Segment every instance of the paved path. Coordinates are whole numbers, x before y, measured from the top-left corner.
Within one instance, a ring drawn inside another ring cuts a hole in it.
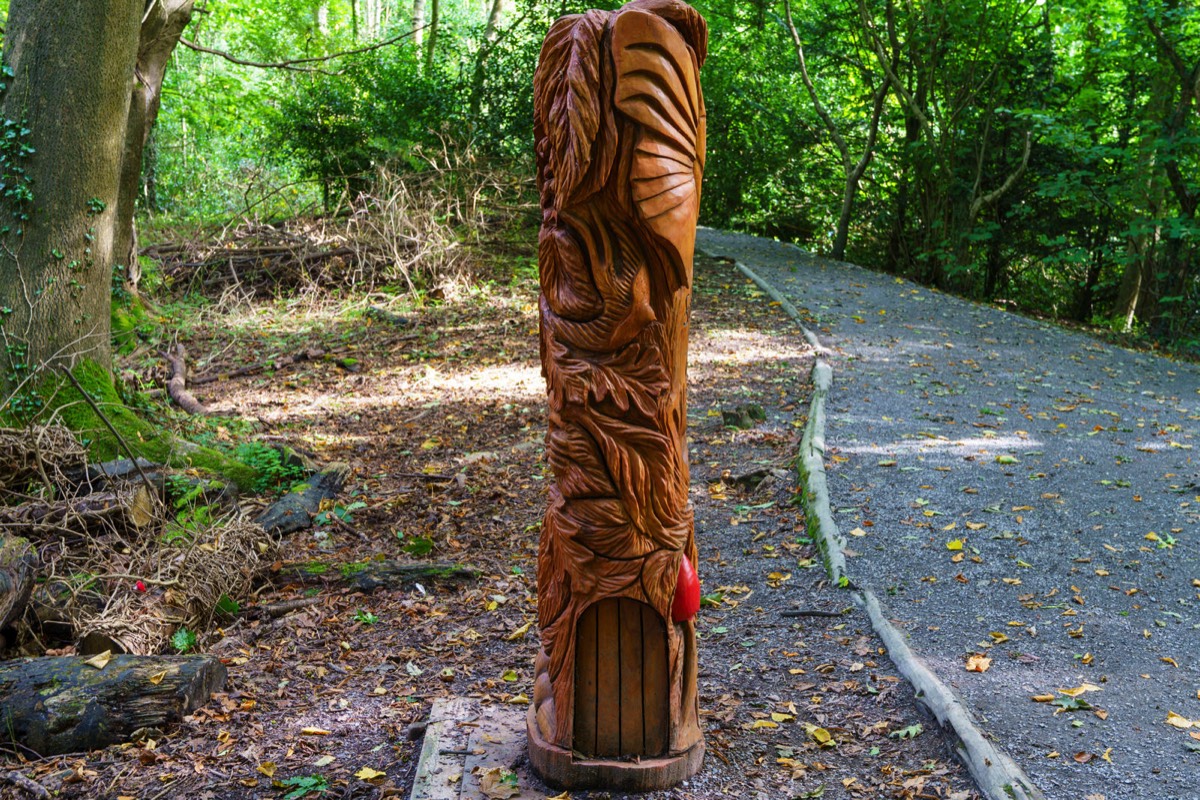
[[[917,285],[752,237],[701,230],[699,247],[746,263],[812,316],[821,342],[835,350],[826,462],[835,516],[850,551],[848,573],[887,602],[889,614],[909,635],[911,646],[938,675],[962,693],[978,719],[1051,799],[1200,798],[1200,739],[1200,684],[1200,368],[1109,346],[1092,338],[931,291]],[[1071,710],[1030,697],[1050,694],[1068,706],[1072,698],[1057,691],[1095,685],[1076,698],[1092,708]],[[985,672],[966,671],[972,653],[992,659]],[[1186,730],[1166,724],[1170,711],[1198,724]]]

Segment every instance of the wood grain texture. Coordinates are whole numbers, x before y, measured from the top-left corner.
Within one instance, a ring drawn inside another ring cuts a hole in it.
[[[674,755],[698,766],[702,738],[698,720],[694,626],[669,620],[682,558],[697,564],[686,442],[686,357],[694,240],[704,160],[705,108],[698,75],[708,44],[704,18],[680,0],[637,0],[614,12],[592,11],[559,19],[546,37],[534,81],[535,138],[542,223],[539,235],[540,343],[549,407],[547,457],[555,477],[540,541],[538,583],[542,647],[536,681],[547,675],[530,715],[545,746],[589,756]],[[594,674],[598,703],[590,701]]]

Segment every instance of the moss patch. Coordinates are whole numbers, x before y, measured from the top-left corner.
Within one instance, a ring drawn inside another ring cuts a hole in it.
[[[251,490],[258,477],[254,469],[215,450],[178,439],[170,433],[141,419],[119,399],[109,373],[98,363],[88,360],[77,365],[73,372],[74,377],[100,408],[124,441],[136,455],[158,462],[181,468],[195,468],[223,475],[245,490]],[[53,410],[59,420],[79,437],[95,462],[127,457],[115,438],[74,386],[62,378],[50,378],[39,387],[38,392],[44,403],[41,416]],[[15,420],[19,425],[29,420]],[[0,409],[0,418],[6,415]]]
[[[112,302],[111,317],[111,334],[114,348],[121,354],[127,354],[135,350],[139,342],[138,329],[148,322],[145,308],[139,299],[133,297],[126,305]]]

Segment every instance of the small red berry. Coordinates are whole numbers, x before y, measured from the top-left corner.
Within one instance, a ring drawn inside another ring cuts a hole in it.
[[[146,584],[141,580],[137,580],[135,584],[135,588],[137,592],[141,593],[145,593],[147,590]]]

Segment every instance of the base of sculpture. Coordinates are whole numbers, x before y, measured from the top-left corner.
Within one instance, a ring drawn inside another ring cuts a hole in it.
[[[697,773],[702,765],[704,750],[703,739],[685,752],[676,755],[633,761],[590,759],[577,758],[571,752],[546,742],[541,736],[531,707],[526,718],[530,761],[536,773],[548,785],[557,789],[581,789],[598,788],[626,792],[647,792],[671,788]]]

